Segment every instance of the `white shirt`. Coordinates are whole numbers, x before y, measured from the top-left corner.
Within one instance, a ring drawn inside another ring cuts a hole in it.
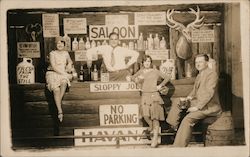
[[[95,53],[102,55],[103,59],[104,62],[108,71],[115,71],[125,69],[129,66],[136,62],[139,55],[140,54],[136,51],[128,49],[123,47],[117,46],[114,48],[109,45],[103,45],[101,46],[100,46],[88,49],[87,52],[86,57],[87,55],[88,60],[92,60],[92,55],[97,54]],[[113,50],[115,62],[114,66],[111,66],[111,56],[112,50]],[[125,58],[128,58],[126,57],[131,57],[126,65],[125,61]]]

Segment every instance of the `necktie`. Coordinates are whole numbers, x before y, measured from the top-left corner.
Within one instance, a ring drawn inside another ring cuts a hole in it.
[[[114,50],[114,48],[111,53],[111,65],[112,67],[116,64],[115,63]]]

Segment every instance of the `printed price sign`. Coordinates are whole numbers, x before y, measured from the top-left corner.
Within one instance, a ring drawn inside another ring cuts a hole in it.
[[[108,25],[117,25],[115,26],[120,25],[128,25],[128,15],[106,15],[105,18],[105,24]]]
[[[138,125],[139,123],[139,117],[138,112],[139,114],[138,104],[120,104],[118,105],[100,105],[99,109],[100,123],[101,126],[122,125]]]
[[[214,42],[214,30],[193,30],[192,33],[192,41],[193,43],[208,42]]]
[[[169,59],[169,49],[165,49],[167,50],[146,50],[145,54],[151,56],[152,60],[165,60]]]
[[[59,15],[57,14],[42,14],[43,28],[43,33],[44,37],[55,37],[59,36]]]
[[[40,43],[38,42],[18,42],[17,44],[17,48],[18,58],[40,58]]]
[[[87,32],[87,25],[86,18],[65,18],[63,19],[64,25],[64,33],[69,34],[86,34]]]
[[[135,24],[138,25],[166,25],[166,12],[136,12],[135,15]]]

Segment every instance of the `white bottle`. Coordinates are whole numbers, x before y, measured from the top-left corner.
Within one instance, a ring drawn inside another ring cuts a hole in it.
[[[138,50],[143,50],[144,48],[143,34],[144,33],[140,33],[139,39],[137,40],[137,44]]]
[[[91,48],[96,47],[96,43],[93,39],[91,43]]]
[[[71,51],[71,39],[67,34],[66,32],[65,35],[63,37],[65,41],[65,50],[70,51]]]
[[[160,42],[160,49],[166,49],[166,42],[164,37],[163,36]]]
[[[82,37],[81,37],[79,41],[79,50],[84,50],[85,48],[85,44]]]
[[[74,51],[78,50],[78,45],[79,47],[78,43],[79,44],[76,37],[75,37],[72,43],[72,51]]]
[[[107,41],[105,39],[102,43],[102,45],[108,45]]]
[[[93,79],[93,81],[98,81],[98,73],[96,65],[94,65],[94,69],[92,73]]]
[[[131,41],[130,40],[128,48],[132,50],[134,50],[134,43],[135,42]]]
[[[97,41],[97,46],[100,46],[101,44],[101,42],[99,41]]]
[[[89,40],[89,37],[85,38],[87,39],[85,45],[86,50],[87,49],[91,48],[91,44]]]
[[[148,39],[147,37],[147,42],[148,50],[153,50],[153,41],[152,34],[150,32]]]
[[[35,83],[35,69],[32,63],[32,59],[30,58],[23,58],[23,61],[18,64],[16,68],[17,80],[17,84],[31,84]]]
[[[154,45],[154,49],[158,50],[160,47],[160,41],[157,33],[156,33],[154,38],[153,41]]]

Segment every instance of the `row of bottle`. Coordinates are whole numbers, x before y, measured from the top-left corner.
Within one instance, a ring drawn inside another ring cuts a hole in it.
[[[160,41],[158,34],[156,33],[153,39],[152,33],[150,33],[146,41],[145,39],[144,41],[143,33],[140,33],[139,38],[137,41],[129,41],[128,43],[119,41],[119,46],[120,44],[123,48],[124,47],[135,50],[151,50],[166,49],[166,41],[164,37],[162,37]],[[103,45],[108,45],[108,43],[106,40],[100,41],[96,41],[94,40],[90,41],[89,37],[86,37],[86,41],[83,40],[83,37],[80,37],[78,41],[77,37],[74,37],[74,39],[71,43],[71,39],[66,33],[63,37],[66,43],[65,44],[66,50],[69,51],[83,50],[98,46]]]

